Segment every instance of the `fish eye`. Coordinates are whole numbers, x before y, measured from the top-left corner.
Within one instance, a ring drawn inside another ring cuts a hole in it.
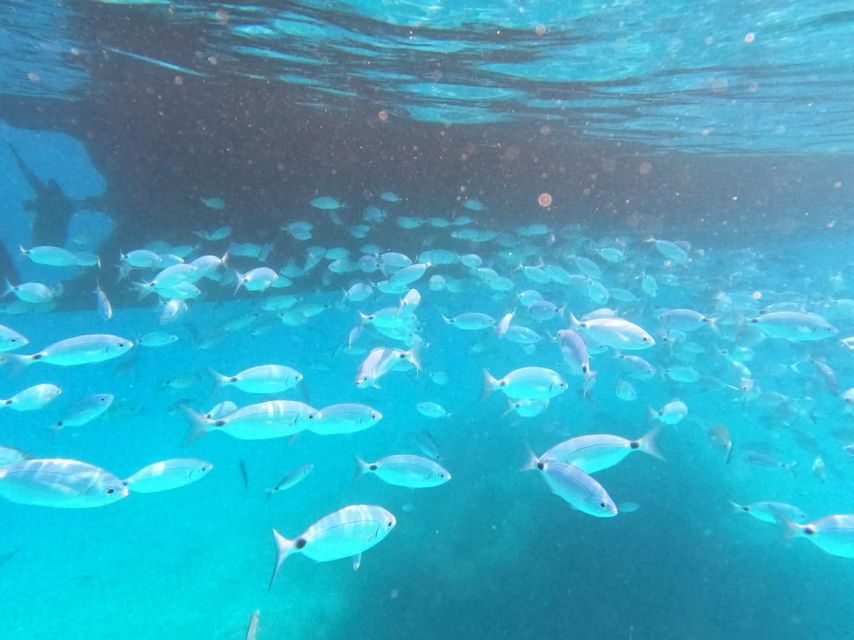
[[[315,418],[315,414],[309,414],[308,418],[309,420],[313,420]]]
[[[646,336],[645,336],[642,338],[644,342],[649,342],[649,338]]]
[[[748,506],[743,506],[742,509],[745,512],[750,512],[750,507]]]
[[[544,463],[540,462],[538,462],[537,465],[537,469],[539,470],[543,470],[545,466]]]
[[[376,471],[378,467],[377,466],[376,464],[372,464],[369,466],[369,470],[374,471]]]
[[[606,507],[606,503],[602,502],[601,503],[600,501],[599,506],[604,509]]]
[[[387,527],[391,527],[393,526],[393,522],[391,520],[387,521]]]
[[[111,495],[116,491],[112,488],[108,488],[106,491],[107,495]]]

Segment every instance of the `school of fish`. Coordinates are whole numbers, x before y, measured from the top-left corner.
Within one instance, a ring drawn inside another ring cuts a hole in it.
[[[202,406],[203,395],[178,404],[189,425],[185,445],[215,433],[242,440],[288,439],[304,433],[329,439],[377,427],[387,409],[360,401],[368,387],[380,395],[394,391],[398,376],[422,379],[430,392],[411,400],[412,409],[429,424],[454,423],[466,407],[443,405],[443,386],[459,383],[456,370],[434,370],[429,363],[451,333],[468,346],[458,357],[473,361],[491,355],[491,365],[482,367],[482,403],[496,403],[495,420],[564,422],[565,430],[542,452],[532,450],[523,431],[518,434],[518,467],[503,470],[539,491],[550,491],[581,517],[614,518],[643,506],[613,499],[607,471],[631,456],[639,464],[666,464],[668,432],[687,429],[697,445],[720,454],[720,473],[742,464],[801,483],[811,476],[817,492],[854,462],[854,273],[846,264],[823,282],[795,276],[790,282],[769,281],[762,267],[766,257],[753,250],[699,248],[677,238],[656,238],[630,234],[600,236],[577,224],[492,224],[489,206],[475,198],[464,199],[448,217],[426,217],[409,210],[404,197],[387,190],[359,207],[324,194],[311,199],[308,219],[283,222],[280,235],[263,244],[240,241],[228,226],[200,230],[182,246],[156,241],[121,254],[117,283],[93,274],[91,332],[68,335],[50,344],[29,344],[26,312],[52,310],[64,288],[36,282],[7,283],[2,310],[10,316],[0,327],[0,374],[8,393],[0,409],[37,415],[63,403],[63,379],[139,351],[163,349],[183,340],[169,328],[192,322],[210,300],[250,299],[253,307],[184,346],[191,350],[213,349],[228,336],[257,337],[282,326],[297,334],[323,316],[334,315],[340,349],[328,366],[346,369],[352,382],[332,405],[315,407],[293,392],[322,383],[322,372],[301,372],[261,351],[242,371],[210,370],[205,376],[216,389],[235,387],[246,401]],[[412,490],[453,491],[453,476],[430,429],[421,430],[409,451],[388,450],[370,458],[353,449],[360,478],[335,512],[322,514],[301,533],[291,521],[272,531],[276,559],[268,587],[272,589],[287,557],[300,554],[319,562],[348,558],[357,569],[365,553],[407,522],[381,505],[357,503],[359,482],[381,482]],[[143,494],[176,490],[202,479],[219,465],[188,456],[155,461],[124,478],[85,460],[43,457],[8,444],[0,448],[0,496],[15,503],[57,508],[95,508]],[[840,558],[854,558],[854,514],[805,512],[770,495],[751,496],[748,483],[731,507]],[[117,397],[95,393],[68,401],[61,413],[39,423],[61,439],[64,431],[109,419]],[[133,290],[152,311],[149,330],[130,338],[105,330],[122,309],[112,307],[110,292]],[[572,416],[604,405],[642,404],[647,417],[628,424],[604,424],[594,433],[572,433]],[[102,270],[101,258],[56,247],[21,247],[21,259],[58,269]],[[726,422],[696,407],[707,394],[739,408],[745,422],[766,428],[771,438],[745,437],[745,425]],[[324,460],[282,470],[281,479],[265,490],[268,499],[297,488]],[[38,366],[44,382],[23,389],[15,388],[16,371]],[[397,253],[370,239],[394,229],[410,251]],[[193,391],[201,374],[186,374],[162,382],[167,388]],[[213,196],[204,202],[211,209],[226,210],[226,202]],[[256,637],[260,612],[251,617],[247,637]]]

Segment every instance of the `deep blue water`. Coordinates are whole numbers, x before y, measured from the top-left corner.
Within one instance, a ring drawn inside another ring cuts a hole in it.
[[[261,611],[258,638],[435,638],[800,639],[850,636],[853,560],[825,553],[806,539],[786,540],[779,527],[733,511],[729,502],[791,502],[813,519],[853,512],[854,379],[854,300],[851,235],[850,13],[845,3],[507,3],[297,3],[288,6],[210,3],[0,3],[0,199],[0,239],[13,265],[0,268],[13,285],[33,280],[64,289],[53,303],[26,306],[9,294],[0,302],[0,323],[27,336],[26,355],[73,335],[107,333],[138,341],[121,359],[66,368],[43,363],[0,366],[0,399],[40,382],[61,386],[61,397],[36,412],[0,408],[0,443],[37,457],[85,460],[124,478],[153,461],[192,456],[214,464],[198,483],[90,509],[57,509],[0,501],[0,639],[243,638],[252,611]],[[352,283],[377,283],[394,272],[341,271],[328,254],[285,288],[234,293],[234,274],[263,264],[277,271],[337,247],[355,260],[389,251],[474,253],[513,285],[504,292],[463,264],[434,265],[412,286],[421,293],[416,332],[424,342],[423,371],[392,371],[374,388],[356,388],[355,373],[372,347],[408,347],[369,328],[348,348],[359,314],[399,305],[401,294],[374,293],[358,304],[341,298]],[[688,417],[660,433],[664,462],[640,453],[594,475],[623,512],[613,518],[592,518],[552,495],[538,472],[520,472],[527,455],[579,434],[609,433],[637,439],[656,425],[648,412],[678,398],[688,404]],[[270,399],[300,400],[318,409],[339,402],[361,402],[384,413],[379,424],[360,433],[248,441],[213,432],[188,445],[182,403],[204,412],[225,399],[242,406]],[[271,528],[295,538],[319,518],[348,504],[379,504],[395,514],[398,526],[352,570],[349,560],[317,564],[294,553],[268,593],[275,554]],[[586,397],[552,336],[578,318],[603,307],[651,332],[656,346],[637,352],[659,370],[650,380],[632,379],[612,348],[591,355],[595,381]],[[153,279],[159,269],[136,270],[119,280],[119,253],[151,246],[164,256],[190,245],[189,257],[232,254],[177,321],[162,325],[157,293],[139,301],[133,284]],[[18,250],[32,245],[34,189],[11,153],[12,146],[41,183],[54,178],[75,207],[64,245],[102,256],[99,270],[32,265]],[[417,453],[420,432],[429,431],[453,480],[433,489],[390,486],[374,476],[355,478],[355,459]],[[483,369],[499,377],[525,365],[554,368],[570,385],[541,415],[527,419],[510,412],[500,390],[482,399]],[[228,373],[271,362],[291,366],[305,375],[297,388],[270,397],[215,387],[208,368]],[[816,342],[766,337],[750,321],[776,309],[818,313],[835,329]],[[515,323],[535,330],[542,340],[529,350],[488,330],[462,332],[441,317],[477,311],[498,319],[516,309]],[[49,429],[77,400],[93,392],[116,396],[107,414],[80,428]],[[716,320],[718,330],[667,331],[660,310],[688,307]],[[533,318],[517,294],[535,289],[561,310],[551,320]],[[307,462],[316,467],[303,483],[269,499],[265,492],[289,470]],[[573,281],[536,283],[517,267],[544,264],[566,268]],[[646,241],[652,235],[688,249],[685,264],[674,264]],[[730,462],[708,437],[713,425],[726,425],[734,445]],[[266,260],[236,256],[236,242],[274,245]],[[115,304],[113,319],[103,320],[94,305],[96,280]],[[263,307],[280,294],[298,298],[285,320]],[[137,343],[149,331],[174,333],[176,343],[154,349]],[[744,459],[751,450],[769,454],[795,471],[757,466]],[[298,220],[314,224],[311,239],[297,240],[279,227]],[[422,401],[439,402],[452,416],[433,420],[415,410]],[[310,205],[313,196],[338,197],[345,205],[331,213]],[[690,366],[701,380],[676,383],[663,371]],[[454,238],[459,229],[498,234],[486,243]],[[633,402],[617,399],[617,383],[629,380],[638,394]],[[576,256],[595,261],[603,273],[584,278]],[[231,236],[211,242],[194,233],[225,226]],[[627,260],[611,265],[597,250],[619,247]],[[382,222],[363,219],[369,205],[386,211]],[[467,196],[484,201],[483,212],[461,206]],[[644,275],[658,280],[657,295],[641,287]],[[588,292],[593,282],[611,293],[604,301]],[[223,333],[230,322],[249,315],[245,328]],[[203,205],[200,198],[223,198],[222,209]],[[399,204],[380,199],[386,189],[401,195]],[[544,234],[524,233],[537,222]]]

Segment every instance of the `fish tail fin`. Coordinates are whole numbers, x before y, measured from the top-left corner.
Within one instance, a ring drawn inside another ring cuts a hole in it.
[[[540,458],[534,453],[532,449],[528,446],[526,450],[526,461],[519,471],[530,471],[536,469],[540,462]]]
[[[738,513],[744,511],[744,506],[730,499],[727,500],[731,508],[732,513]]]
[[[440,315],[443,320],[445,324],[453,324],[453,320],[447,316],[443,314],[440,314]]]
[[[4,298],[14,291],[15,287],[8,278],[4,278],[4,288],[1,296],[0,294],[0,299]]]
[[[183,443],[185,447],[199,439],[207,433],[208,421],[207,417],[202,413],[195,410],[188,405],[182,403],[179,408],[189,422],[188,430]]]
[[[715,317],[705,317],[706,320],[709,326],[715,333],[719,335],[720,331],[717,323],[719,319]]]
[[[788,518],[787,515],[780,510],[774,507],[769,505],[769,510],[777,523],[781,535],[784,540],[790,541],[799,536],[802,530],[802,526]]]
[[[214,379],[215,389],[221,389],[229,384],[229,378],[214,369],[209,367],[209,371]]]
[[[585,380],[583,385],[582,392],[583,398],[588,398],[590,391],[596,383],[596,377],[598,376],[598,372],[594,372],[588,368],[585,372]]]
[[[638,442],[640,450],[660,460],[666,460],[658,445],[658,439],[663,430],[661,426],[656,426],[639,439]]]
[[[363,329],[362,330],[363,325],[359,324],[352,329],[348,335],[348,348],[352,348],[353,344],[357,341],[361,334]]]
[[[145,299],[154,289],[151,283],[139,282],[133,282],[131,284],[133,288],[137,290],[138,294],[138,301]]]
[[[485,400],[489,397],[497,387],[499,381],[493,376],[491,374],[487,369],[483,369],[483,379],[484,383],[481,398],[481,400]]]
[[[732,457],[734,446],[731,442],[727,450],[725,461],[725,464],[729,464],[732,458]]]
[[[221,258],[221,262],[223,267],[228,268],[228,261],[230,257],[229,252],[230,251],[226,250]]]
[[[360,478],[365,474],[370,472],[370,464],[363,459],[359,455],[355,456],[356,467],[355,478]]]
[[[15,374],[35,361],[33,356],[9,353],[0,354],[0,366],[7,364],[12,364],[11,373]]]
[[[572,328],[575,329],[581,324],[577,317],[575,317],[574,313],[571,311],[569,311],[569,318],[571,325]]]
[[[504,418],[509,414],[514,411],[515,407],[516,407],[515,403],[512,399],[508,398],[507,399],[507,406],[506,410],[502,413],[501,418]]]
[[[273,585],[282,565],[289,553],[295,546],[296,542],[285,537],[273,528],[273,536],[276,547],[276,560],[268,588],[268,592],[272,590]]]
[[[415,367],[418,372],[422,372],[422,361],[421,361],[424,344],[422,340],[418,338],[409,350],[405,352],[407,360]]]
[[[237,270],[234,271],[237,281],[237,285],[234,291],[235,296],[242,287],[243,287],[244,283],[244,274],[243,274]]]
[[[658,419],[660,415],[659,411],[655,409],[656,408],[650,406],[647,410],[647,414],[649,419],[652,420],[658,420]]]
[[[795,473],[798,463],[799,462],[796,461],[792,462],[783,464],[783,467],[787,473],[793,477],[796,475]]]

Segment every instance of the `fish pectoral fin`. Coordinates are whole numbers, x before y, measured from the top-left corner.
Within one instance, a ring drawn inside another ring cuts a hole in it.
[[[352,562],[353,570],[356,571],[361,567],[362,554],[360,553],[352,557]]]

